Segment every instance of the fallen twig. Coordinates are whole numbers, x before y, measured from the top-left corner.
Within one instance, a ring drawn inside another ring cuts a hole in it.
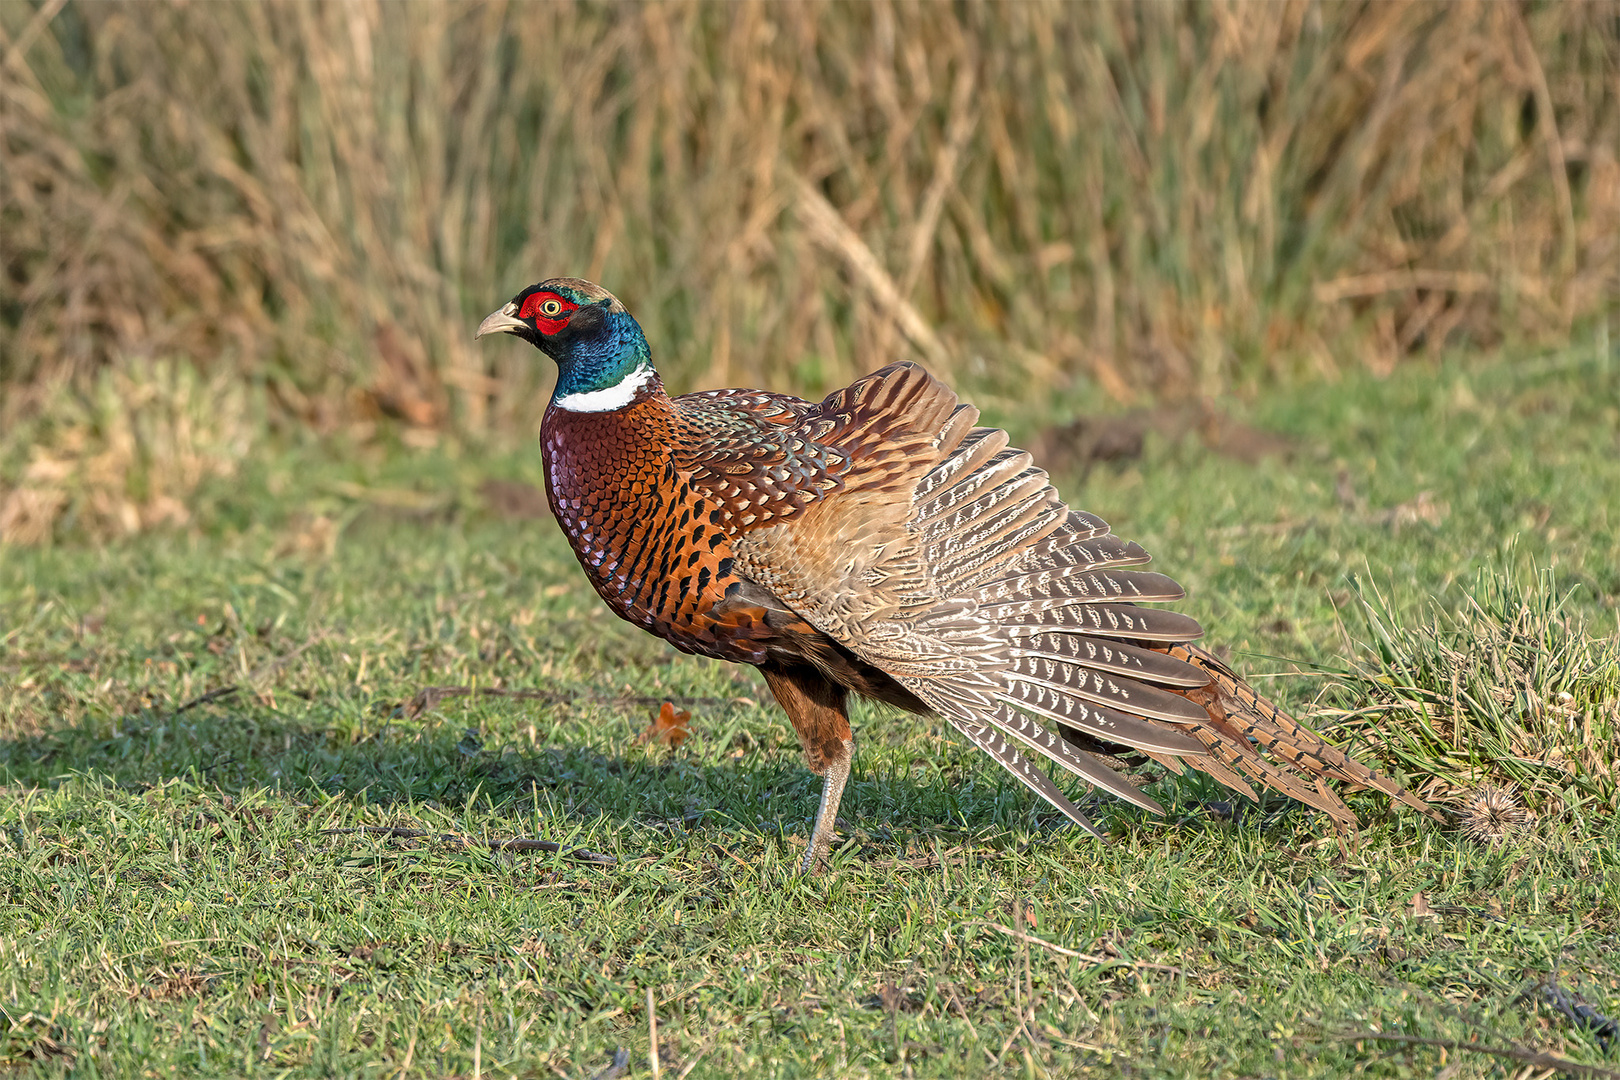
[[[235,685],[227,685],[207,692],[184,703],[170,713],[168,718],[172,719],[194,708],[235,694],[239,692],[239,687]]]
[[[256,683],[266,675],[274,672],[312,647],[324,640],[327,635],[323,633],[317,633],[300,645],[280,656],[268,661],[252,672],[246,680],[249,684]],[[172,719],[196,707],[240,693],[240,686],[232,684],[214,689],[185,702],[168,714],[168,718]]]
[[[108,658],[100,651],[92,650],[85,655],[73,656],[62,653],[14,654],[0,659],[0,671],[18,671],[26,667],[37,666],[55,666],[64,671],[82,672],[90,670],[97,664]],[[0,646],[4,645],[4,641],[0,641]]]
[[[1330,1032],[1333,1036],[1345,1041],[1372,1041],[1427,1046],[1457,1051],[1471,1051],[1506,1058],[1539,1068],[1553,1069],[1566,1073],[1620,1080],[1620,1071],[1577,1062],[1563,1057],[1516,1044],[1496,1046],[1468,1042],[1456,1039],[1444,1039],[1405,1034],[1370,1031],[1354,1032]]]
[[[314,646],[327,639],[328,635],[324,630],[316,633],[300,645],[277,657],[272,658],[254,670],[248,677],[246,681],[250,683],[256,683],[265,676],[276,671]]]
[[[1607,1051],[1615,1040],[1620,1038],[1620,1024],[1599,1012],[1577,995],[1559,985],[1556,972],[1535,986],[1538,992],[1526,991],[1520,998],[1537,997],[1572,1021],[1576,1026],[1592,1032],[1602,1048]]]
[[[434,834],[424,830],[376,826],[323,829],[321,835],[357,834],[406,839],[430,839],[467,848],[482,847],[495,851],[560,853],[580,861],[598,865],[615,865],[619,862],[615,857],[584,848],[566,849],[556,842],[525,838],[479,841],[455,834]]]
[[[620,695],[593,693],[576,693],[510,688],[458,686],[429,686],[419,690],[401,709],[406,719],[414,719],[435,706],[442,700],[453,697],[482,696],[535,700],[553,704],[577,703],[608,704],[640,708],[656,708],[667,702],[682,706],[713,707],[732,704],[757,705],[753,699],[745,697],[683,697]]]
[[[1058,954],[1080,959],[1096,964],[1118,964],[1123,966],[1165,971],[1178,976],[1182,974],[1182,969],[1175,966],[1075,951],[1004,925],[984,920],[973,920],[962,925],[967,926],[984,926],[1021,941],[1036,945]]]
[[[895,857],[872,860],[866,865],[871,869],[893,869],[902,868],[913,871],[924,871],[942,866],[957,866],[966,864],[972,855],[965,846],[956,846],[937,853],[931,852],[909,857]],[[993,851],[982,851],[975,854],[982,861],[989,861],[997,857],[998,853]]]
[[[913,856],[899,856],[872,860],[864,864],[870,869],[905,869],[915,871],[924,871],[942,866],[956,866],[965,865],[972,859],[982,862],[993,862],[1000,859],[1026,854],[1038,845],[1034,842],[1029,842],[1013,848],[993,848],[983,847],[971,849],[966,845],[959,845],[940,852],[929,852]]]

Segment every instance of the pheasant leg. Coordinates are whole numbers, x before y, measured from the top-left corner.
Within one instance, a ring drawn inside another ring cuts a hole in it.
[[[808,667],[763,667],[762,671],[771,690],[791,721],[803,747],[807,766],[815,773],[824,777],[822,793],[803,867],[805,873],[813,872],[823,864],[830,851],[839,805],[849,773],[853,750],[853,734],[847,719],[845,688],[829,680],[816,669]]]
[[[843,756],[828,763],[818,809],[809,845],[801,868],[803,873],[814,873],[829,858],[838,809],[849,773],[853,749],[853,739],[846,739],[843,744]]]

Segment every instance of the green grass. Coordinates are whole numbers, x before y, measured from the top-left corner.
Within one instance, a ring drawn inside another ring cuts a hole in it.
[[[233,487],[206,490],[189,532],[155,532],[111,545],[0,550],[0,1064],[26,1075],[595,1076],[622,1046],[635,1076],[649,1075],[648,991],[653,993],[663,1076],[858,1075],[1434,1076],[1514,1075],[1522,1064],[1488,1055],[1343,1037],[1372,1029],[1496,1046],[1517,1044],[1620,1070],[1594,1036],[1538,1001],[1535,981],[1552,974],[1603,1014],[1620,1016],[1620,823],[1592,799],[1495,848],[1364,795],[1351,800],[1367,825],[1357,851],[1342,854],[1326,822],[1279,798],[1232,817],[1211,783],[1160,781],[1168,818],[1092,802],[1113,843],[1091,842],[942,730],[881,708],[862,709],[843,845],[830,872],[809,880],[793,873],[817,790],[787,725],[753,672],[682,656],[605,614],[552,524],[501,520],[474,493],[489,476],[538,480],[534,457],[483,459],[373,448],[341,461],[304,449],[260,462]],[[1249,673],[1282,672],[1264,685],[1302,712],[1326,684],[1307,668],[1373,662],[1347,574],[1379,589],[1397,625],[1420,626],[1430,600],[1461,614],[1478,571],[1534,584],[1533,567],[1554,566],[1573,634],[1613,635],[1620,592],[1620,378],[1603,357],[1569,353],[1515,364],[1347,381],[1262,402],[1246,418],[1295,440],[1291,458],[1247,466],[1153,439],[1143,459],[1063,489],[1149,549],[1192,593],[1185,605]],[[691,702],[693,738],[676,752],[634,743],[654,709],[631,698]],[[416,715],[403,705],[431,685],[529,688],[550,698],[450,697]],[[530,836],[615,855],[616,866],[479,845]],[[422,828],[419,840],[330,831],[364,826]],[[1361,750],[1378,754],[1377,726],[1360,727]]]

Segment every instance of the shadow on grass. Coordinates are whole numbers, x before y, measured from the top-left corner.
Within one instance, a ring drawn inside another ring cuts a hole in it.
[[[255,703],[245,698],[212,700],[184,711],[149,709],[0,741],[0,767],[8,785],[49,785],[79,775],[96,776],[127,790],[144,790],[179,778],[231,795],[268,790],[304,804],[340,799],[404,815],[417,808],[453,812],[475,806],[487,813],[585,822],[602,819],[675,832],[696,831],[804,838],[819,795],[820,779],[805,769],[796,744],[759,738],[756,711],[745,704],[724,708],[678,752],[604,737],[604,718],[622,731],[622,720],[591,710],[555,721],[554,739],[525,738],[522,722],[488,707],[469,706],[456,717],[434,712],[409,721],[388,705],[370,708],[359,724],[351,704],[315,699],[290,708]],[[843,831],[903,847],[911,837],[952,840],[996,826],[1023,835],[1061,827],[1064,820],[968,753],[907,772],[876,739],[865,754],[858,750],[855,773],[844,800]],[[1149,819],[1131,808],[1106,806],[1133,821]]]

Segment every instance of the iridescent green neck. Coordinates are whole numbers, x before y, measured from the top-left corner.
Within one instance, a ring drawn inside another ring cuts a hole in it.
[[[614,409],[628,404],[656,379],[649,348],[642,330],[631,315],[621,310],[609,313],[599,332],[569,341],[558,360],[559,377],[552,401],[557,407],[586,412]]]

